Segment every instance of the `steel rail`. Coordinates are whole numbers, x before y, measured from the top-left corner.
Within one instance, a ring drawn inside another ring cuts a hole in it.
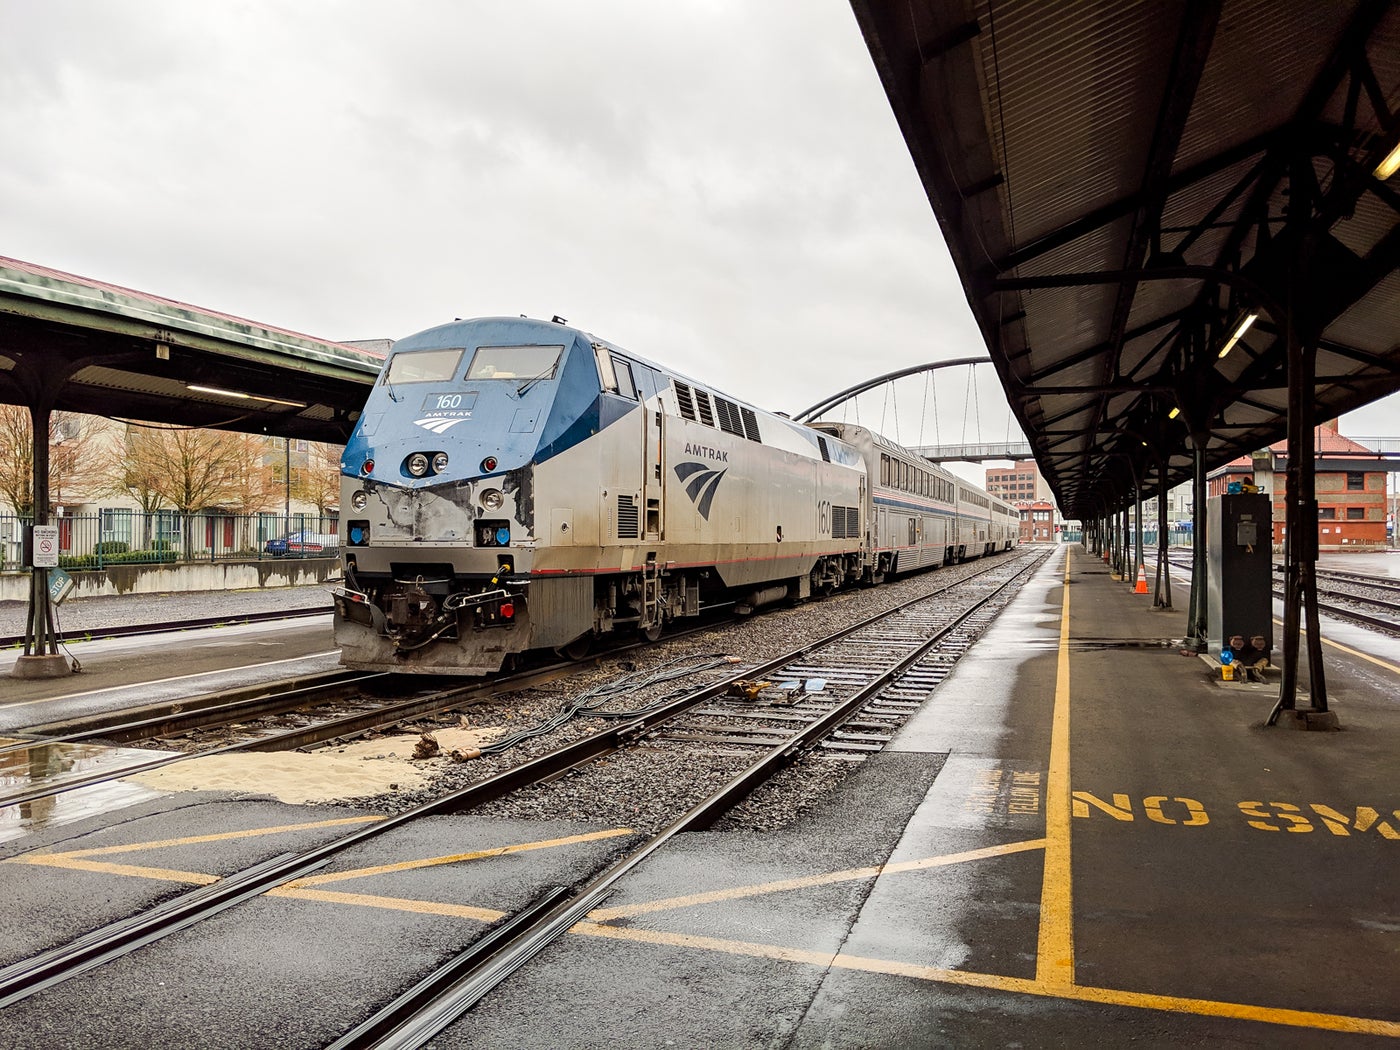
[[[368,732],[388,729],[404,721],[465,706],[504,692],[514,691],[546,682],[640,644],[633,642],[580,660],[551,664],[542,668],[446,690],[372,710],[348,714],[310,726],[291,729],[197,751],[164,754],[144,762],[112,768],[99,769],[35,787],[0,795],[0,808],[27,803],[192,759],[242,751],[262,752],[294,750]],[[22,740],[0,750],[24,750],[72,741],[65,737]],[[675,638],[709,629],[710,625],[705,625],[671,635]],[[74,740],[102,738],[102,732],[82,732]],[[123,723],[106,723],[106,728],[121,731]],[[389,677],[388,672],[364,676],[368,678]],[[329,672],[333,675],[353,675],[359,672]]]
[[[511,934],[496,938],[489,947],[476,942],[329,1046],[326,1050],[409,1050],[423,1046],[562,934],[581,921],[614,890],[616,883],[680,833],[705,830],[758,786],[860,712],[870,702],[991,601],[1043,562],[1044,555],[1025,565],[994,590],[982,597],[840,704],[766,752],[726,784],[646,842],[590,880],[571,896],[556,889],[557,904],[537,904],[510,920]],[[891,617],[914,603],[907,603],[878,618]],[[742,674],[766,673],[776,668],[771,662],[760,672],[746,671]],[[919,604],[945,593],[940,591],[916,600]],[[833,639],[824,639],[817,647],[828,645]]]
[[[99,640],[178,632],[215,627],[269,622],[287,619],[298,619],[332,614],[333,607],[246,613],[193,619],[170,623],[73,629],[59,634],[59,644],[75,644],[80,641]],[[14,648],[23,645],[25,638],[23,634],[14,636],[0,636],[0,649]]]
[[[622,725],[608,728],[511,769],[298,853],[287,854],[181,895],[141,915],[113,922],[71,942],[0,970],[0,1005],[7,1005],[191,925],[239,901],[292,880],[324,864],[338,853],[426,816],[460,812],[524,786],[550,778],[596,757],[624,748],[666,717],[675,717],[727,690],[731,683],[746,675],[764,674],[909,607],[938,596],[994,570],[984,569],[931,593],[901,603],[818,640],[799,647],[755,667],[745,668]],[[217,887],[237,887],[252,881],[257,887],[228,900],[215,891]],[[128,929],[139,922],[141,936],[132,938]],[[1043,561],[1043,554],[1030,563],[1030,568]]]
[[[31,728],[23,740],[0,746],[0,755],[39,746],[98,740],[123,743],[229,723],[233,718],[260,717],[343,699],[366,682],[387,677],[387,672],[370,673],[338,671],[326,673],[324,680],[295,686],[281,692],[268,692],[266,687],[256,690],[239,690],[253,695],[227,700],[222,694],[214,698],[216,702],[201,704],[198,697],[191,701],[175,701],[160,705],[166,711],[162,714],[124,721],[109,715],[74,723],[82,728],[53,735],[45,734],[40,726]]]
[[[284,882],[324,866],[326,859],[295,864],[295,854],[284,854],[215,882],[158,904],[152,908],[0,969],[0,1009],[163,937],[183,929]]]

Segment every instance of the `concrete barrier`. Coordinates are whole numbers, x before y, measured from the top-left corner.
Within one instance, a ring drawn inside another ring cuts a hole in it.
[[[112,566],[103,570],[81,570],[70,572],[75,584],[71,598],[118,595],[230,590],[253,590],[317,584],[340,575],[339,558],[288,558],[245,562],[233,561],[209,563],[163,564],[129,564]],[[0,601],[28,601],[30,587],[29,572],[0,573]]]

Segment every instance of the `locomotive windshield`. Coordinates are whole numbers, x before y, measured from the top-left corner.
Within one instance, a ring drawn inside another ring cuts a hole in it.
[[[431,381],[446,381],[452,379],[465,352],[463,348],[433,350],[399,353],[390,358],[385,380],[387,385]]]
[[[516,346],[481,347],[477,349],[466,375],[466,380],[502,379],[527,380],[540,380],[553,378],[564,346],[552,346],[528,345]]]

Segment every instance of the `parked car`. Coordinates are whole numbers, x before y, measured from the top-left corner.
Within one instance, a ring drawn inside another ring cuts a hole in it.
[[[275,557],[281,557],[286,555],[309,557],[334,555],[338,553],[338,536],[333,533],[318,533],[307,530],[298,530],[285,536],[267,540],[265,547],[266,553]]]

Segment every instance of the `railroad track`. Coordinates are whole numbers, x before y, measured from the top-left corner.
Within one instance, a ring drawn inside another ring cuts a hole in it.
[[[1337,618],[1391,633],[1400,633],[1400,602],[1325,586],[1328,581],[1400,595],[1400,582],[1385,580],[1340,570],[1314,569],[1318,581],[1319,611]],[[1172,558],[1171,566],[1190,572],[1192,566],[1190,562],[1182,563]],[[1357,605],[1378,611],[1382,615],[1373,615],[1352,607]],[[1278,599],[1285,595],[1282,586],[1275,586],[1272,593]],[[1275,572],[1282,572],[1282,565],[1275,565]]]
[[[105,766],[0,793],[0,808],[24,804],[82,788],[90,787],[189,759],[243,751],[261,752],[306,750],[375,732],[388,732],[414,720],[439,715],[506,693],[546,683],[644,644],[630,640],[573,661],[552,660],[524,671],[420,693],[405,700],[364,695],[366,686],[421,686],[423,678],[339,670],[117,711],[8,731],[17,741],[0,746],[0,756],[66,744],[91,743],[134,744],[164,751],[147,760]],[[191,737],[222,733],[227,739],[211,747]],[[304,724],[287,728],[274,724],[292,713],[301,716]],[[674,639],[711,628],[712,622],[672,633]],[[280,619],[282,614],[265,614],[261,619]],[[37,762],[32,768],[47,769],[47,762]]]
[[[322,608],[240,613],[170,622],[136,625],[72,629],[61,633],[60,644],[71,644],[78,641],[84,641],[142,636],[207,628],[269,622],[288,619],[298,619],[331,614],[334,610],[328,605]],[[0,636],[0,650],[24,645],[25,635]]]
[[[552,663],[520,673],[424,692],[402,701],[365,696],[364,689],[369,684],[405,684],[401,675],[335,671],[272,686],[265,685],[156,705],[148,709],[110,713],[83,720],[37,726],[13,735],[27,737],[0,747],[0,755],[67,744],[92,742],[153,744],[199,730],[239,725],[239,738],[211,747],[187,746],[175,753],[159,753],[147,760],[104,767],[0,793],[0,808],[28,803],[81,788],[93,786],[191,759],[243,751],[264,752],[306,749],[373,732],[387,732],[413,720],[453,711],[495,696],[549,682],[621,650],[614,650],[580,661]],[[276,718],[291,712],[306,713],[310,724],[284,729],[245,723]],[[319,719],[311,715],[318,707],[336,704],[337,710]]]
[[[303,852],[283,855],[0,970],[1,1008],[323,866],[336,854],[422,817],[462,812],[525,787],[547,783],[576,768],[679,731],[680,719],[697,715],[743,682],[780,679],[811,669],[833,669],[857,647],[866,656],[879,649],[879,658],[861,660],[861,671],[836,685],[781,740],[765,740],[737,776],[582,885],[555,890],[487,935],[333,1045],[337,1047],[420,1046],[594,908],[618,881],[680,832],[707,828],[758,785],[859,717],[881,717],[880,704],[908,705],[940,679],[980,615],[990,619],[990,607],[1045,559],[1045,553],[1008,563],[999,562],[962,581],[910,601],[755,666],[745,666],[638,715],[497,774]],[[932,613],[929,607],[959,589],[959,608]]]

